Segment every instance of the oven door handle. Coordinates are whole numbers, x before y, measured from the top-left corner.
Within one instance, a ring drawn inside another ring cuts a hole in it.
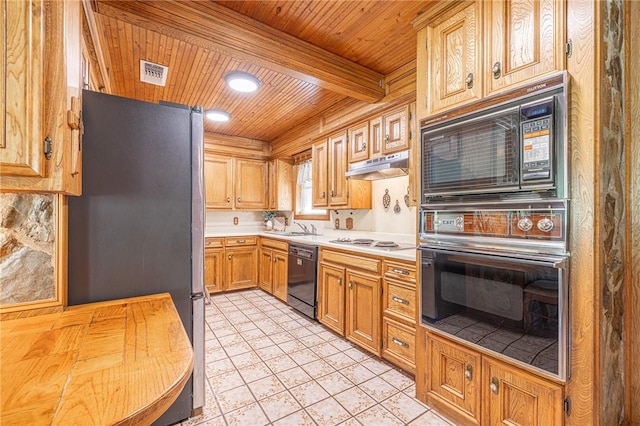
[[[420,247],[419,250],[449,255],[454,255],[473,258],[476,259],[486,259],[500,262],[511,261],[517,261],[526,264],[535,266],[550,267],[550,266],[556,269],[566,269],[566,257],[560,257],[548,256],[540,257],[540,259],[533,259],[516,255],[509,257],[490,254],[471,252],[453,251],[437,249],[434,248]],[[429,262],[429,260],[425,260],[423,262]]]

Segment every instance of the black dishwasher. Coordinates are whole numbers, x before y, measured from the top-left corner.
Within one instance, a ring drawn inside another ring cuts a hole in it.
[[[288,290],[287,301],[289,305],[303,314],[313,319],[316,319],[317,286],[317,258],[318,250],[317,246],[304,245],[295,243],[289,243],[288,262]]]

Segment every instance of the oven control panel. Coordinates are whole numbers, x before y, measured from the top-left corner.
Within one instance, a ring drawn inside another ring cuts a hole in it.
[[[565,239],[565,230],[566,213],[564,209],[516,209],[512,210],[494,209],[484,209],[472,211],[451,211],[425,210],[421,211],[421,235],[464,235],[522,239],[561,240]]]

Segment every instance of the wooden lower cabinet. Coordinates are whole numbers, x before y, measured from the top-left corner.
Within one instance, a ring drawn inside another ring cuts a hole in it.
[[[266,238],[261,238],[260,244],[259,263],[259,279],[258,286],[263,290],[285,302],[287,301],[287,285],[288,263],[288,244],[286,241]]]
[[[346,312],[345,337],[349,340],[377,355],[380,356],[381,352],[380,338],[380,320],[381,278],[377,276],[360,272],[354,272],[346,270],[346,280],[348,284],[346,302]]]
[[[210,294],[217,293],[223,291],[223,270],[224,248],[205,248],[204,261],[204,283],[206,288]]]
[[[322,263],[320,263],[319,271],[318,294],[318,321],[337,333],[344,336],[344,300],[345,294],[343,285],[345,272],[345,268]]]
[[[454,343],[442,340],[434,336],[429,336],[427,340],[427,359],[431,361],[427,363],[427,403],[437,409],[450,418],[462,424],[476,425],[480,424],[480,417],[481,389],[480,385],[481,377],[480,371],[481,365],[481,355]]]
[[[425,363],[419,362],[417,374],[417,393],[418,397],[450,419],[461,425],[559,426],[563,424],[563,386],[540,377],[507,363],[482,354],[464,346],[427,332],[426,343]]]
[[[225,268],[225,290],[234,290],[255,287],[258,281],[258,255],[256,246],[249,246],[245,247],[225,248],[226,261]]]
[[[483,356],[482,372],[483,378],[483,409],[482,416],[484,424],[493,425],[550,426],[563,424],[563,387],[523,372],[519,369],[507,364]]]

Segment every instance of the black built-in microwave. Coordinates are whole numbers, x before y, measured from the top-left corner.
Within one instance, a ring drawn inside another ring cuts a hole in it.
[[[566,91],[566,73],[561,73],[544,80],[482,100],[455,110],[429,117],[421,121],[421,174],[423,203],[461,198],[478,199],[498,199],[519,197],[566,198],[567,194]]]

